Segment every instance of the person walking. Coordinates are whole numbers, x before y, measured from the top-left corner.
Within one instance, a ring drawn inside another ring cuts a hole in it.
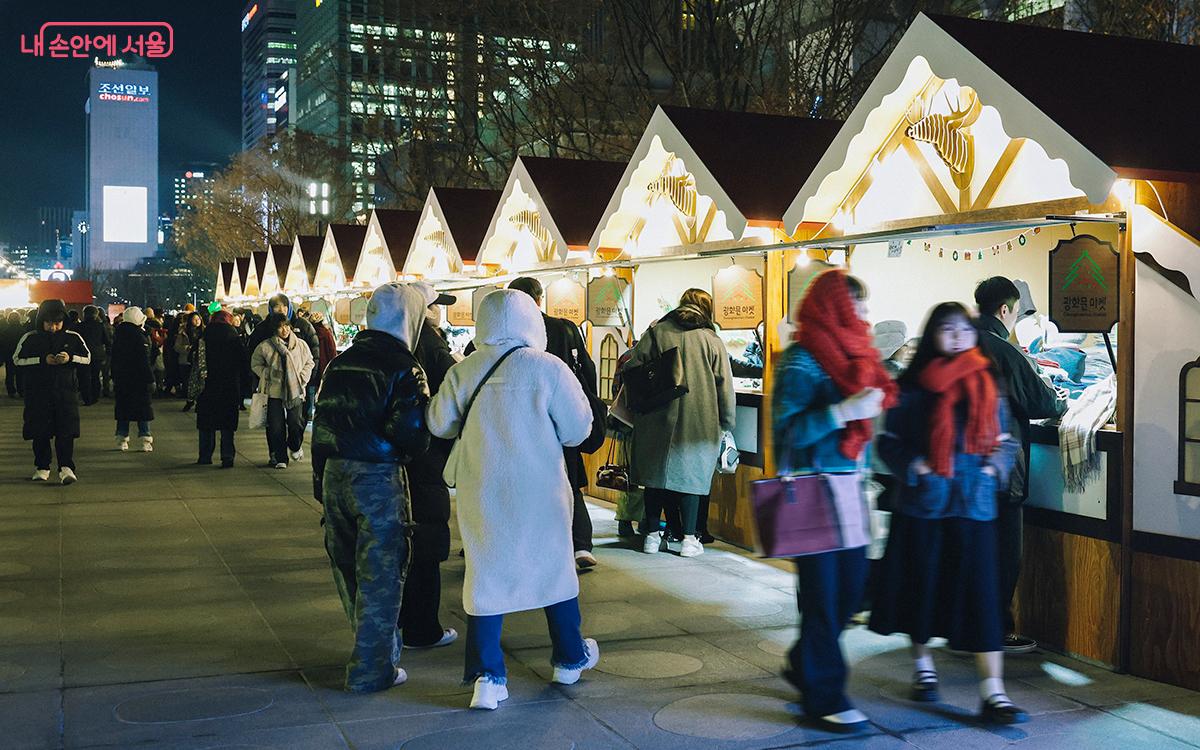
[[[317,382],[319,383],[328,365],[337,354],[336,342],[332,332],[325,323],[324,315],[319,311],[315,311],[310,314],[310,320],[319,341],[317,364]]]
[[[315,367],[315,362],[306,343],[293,333],[291,322],[282,314],[274,313],[263,323],[275,331],[272,336],[260,343],[251,355],[251,369],[259,379],[259,391],[268,395],[266,430],[270,462],[277,469],[286,469],[290,460],[303,459],[303,443],[305,427],[304,404],[307,384]]]
[[[867,504],[862,488],[865,460],[873,432],[873,419],[895,401],[895,389],[873,346],[866,318],[866,289],[859,280],[832,266],[813,262],[800,282],[799,299],[795,307],[793,341],[778,363],[772,400],[773,428],[780,475],[827,474],[857,474],[856,496],[837,501],[860,506],[865,517]],[[866,729],[868,720],[846,697],[848,670],[840,643],[841,632],[861,601],[867,569],[865,538],[862,545],[794,558],[797,571],[797,598],[801,619],[800,636],[789,652],[785,678],[802,692],[804,712],[811,722],[833,731],[848,733]]]
[[[426,307],[438,296],[429,285],[389,283],[375,289],[367,306],[365,324],[348,349],[328,365],[319,394],[313,426],[313,494],[323,505],[326,548],[338,592],[354,633],[354,645],[345,673],[345,689],[354,692],[380,691],[405,682],[408,674],[399,665],[402,643],[398,626],[409,551],[407,537],[409,494],[403,466],[427,450],[429,438],[424,419],[429,397],[424,375],[412,352],[418,343]]]
[[[101,379],[102,365],[107,356],[105,345],[105,330],[101,320],[99,307],[89,305],[84,308],[82,317],[76,327],[76,331],[84,341],[91,355],[91,362],[85,367],[81,365],[78,375],[81,399],[84,406],[94,405],[100,399],[102,386]]]
[[[999,276],[983,280],[973,292],[980,315],[974,322],[979,332],[979,347],[992,362],[1004,391],[1011,414],[1011,429],[1021,446],[1008,482],[998,485],[998,515],[996,521],[1000,575],[998,591],[1005,632],[1004,647],[1007,654],[1029,653],[1038,646],[1035,640],[1017,633],[1012,604],[1019,578],[1023,548],[1023,505],[1029,494],[1028,474],[1030,462],[1030,420],[1062,416],[1068,407],[1068,399],[1040,378],[1026,355],[1008,339],[1020,316],[1020,291],[1010,279]]]
[[[697,537],[697,519],[700,497],[709,495],[717,463],[722,432],[734,429],[735,399],[729,358],[713,324],[711,295],[701,289],[689,289],[682,294],[679,306],[651,327],[634,347],[625,368],[642,365],[660,353],[678,347],[689,391],[658,410],[634,417],[631,458],[631,482],[644,487],[645,514],[643,552],[658,553],[666,543],[659,529],[659,517],[665,509],[670,533],[682,541],[679,555],[692,558],[705,552]]]
[[[467,562],[462,598],[468,621],[464,682],[474,682],[471,708],[494,709],[508,697],[500,637],[504,614],[539,608],[545,611],[552,644],[553,682],[572,685],[599,660],[599,647],[593,639],[583,639],[571,531],[572,491],[561,448],[582,443],[590,434],[592,410],[575,374],[560,360],[547,352],[546,326],[538,308],[527,293],[505,288],[484,296],[477,315],[476,351],[451,369],[428,410],[429,429],[435,437],[460,440],[446,467],[446,482],[456,485],[456,510]]]
[[[17,398],[20,394],[18,383],[18,370],[13,361],[13,355],[16,350],[17,344],[24,333],[24,328],[21,313],[13,311],[8,313],[0,330],[0,362],[5,366],[5,388],[10,398]]]
[[[77,366],[90,365],[90,353],[82,338],[76,332],[65,330],[66,310],[62,299],[43,300],[37,311],[34,330],[25,334],[18,343],[14,358],[15,364],[23,369],[23,391],[24,395],[23,438],[32,441],[35,463],[34,481],[48,481],[52,459],[51,440],[58,460],[60,482],[65,485],[77,481],[73,456],[74,441],[80,435]]]
[[[274,333],[270,321],[270,314],[281,315],[288,320],[292,330],[309,348],[312,361],[316,364],[320,358],[320,341],[312,324],[307,320],[297,315],[288,296],[279,292],[268,300],[269,317],[253,328],[247,347],[247,351],[254,352],[262,341],[269,339]],[[302,408],[302,418],[306,424],[310,419],[312,412],[312,400],[316,397],[314,388],[318,383],[319,374],[314,366],[309,382],[305,383],[305,396]]]
[[[152,350],[149,338],[143,328],[147,316],[136,306],[125,310],[113,336],[111,370],[115,400],[114,415],[116,422],[116,442],[118,450],[127,451],[129,447],[130,424],[136,422],[143,452],[151,452],[153,448],[153,438],[149,422],[154,419],[152,400],[155,385],[152,361]]]
[[[443,477],[446,462],[453,444],[448,440],[432,437],[428,451],[413,459],[406,467],[411,500],[412,526],[412,554],[406,577],[398,623],[405,648],[419,649],[446,646],[455,641],[458,635],[454,628],[444,628],[439,618],[441,590],[440,564],[448,559],[450,550],[450,494]],[[455,300],[453,296],[440,294],[427,309],[414,355],[425,374],[431,398],[439,392],[449,370],[456,362],[437,323],[440,319],[435,306],[453,304]]]
[[[194,407],[193,395],[190,391],[191,376],[197,355],[200,341],[203,334],[203,323],[200,315],[195,312],[188,312],[181,315],[177,333],[174,340],[174,349],[177,363],[175,373],[179,394],[186,398],[182,411],[187,413]]]
[[[243,391],[249,379],[249,359],[230,313],[220,310],[211,316],[209,325],[203,334],[197,364],[204,372],[203,386],[196,400],[196,415],[199,438],[198,465],[211,465],[217,445],[217,433],[220,433],[220,468],[233,468],[236,453],[235,442]]]
[[[901,403],[886,416],[886,433],[878,440],[880,454],[894,476],[905,478],[893,511],[888,542],[876,586],[869,628],[884,635],[902,631],[910,636],[914,668],[911,691],[914,701],[938,701],[939,683],[928,641],[934,637],[947,637],[951,649],[975,653],[980,683],[981,719],[987,723],[1014,724],[1029,718],[1006,694],[1003,679],[1003,625],[999,606],[996,519],[998,486],[1004,486],[1020,445],[1008,431],[1009,415],[989,359],[978,346],[978,334],[965,307],[952,301],[936,306],[928,318],[911,365],[900,378]]]

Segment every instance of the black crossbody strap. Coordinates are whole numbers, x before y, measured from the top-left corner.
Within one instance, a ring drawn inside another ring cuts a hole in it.
[[[496,371],[506,358],[518,349],[527,348],[526,346],[517,346],[508,350],[498,358],[496,362],[490,367],[474,390],[464,409],[459,435],[460,439],[464,429],[472,406],[482,387]]]

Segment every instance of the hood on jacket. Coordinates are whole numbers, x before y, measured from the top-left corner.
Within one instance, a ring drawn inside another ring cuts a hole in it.
[[[684,304],[671,311],[666,317],[683,330],[692,330],[702,328],[713,329],[713,324],[698,307]]]
[[[46,299],[41,302],[38,308],[35,321],[35,330],[41,331],[44,323],[47,322],[64,321],[67,317],[65,303],[60,299]]]
[[[501,289],[486,295],[481,302],[476,316],[477,326],[476,346],[493,346],[500,347],[527,346],[537,351],[545,351],[547,344],[547,333],[542,313],[529,295],[521,291],[510,289]]]
[[[290,321],[294,315],[294,311],[289,298],[285,293],[277,293],[270,298],[268,302],[268,312],[271,313],[276,304],[283,303],[286,307],[286,316]]]
[[[132,323],[137,326],[141,327],[146,321],[146,314],[138,307],[134,306],[128,308],[122,313],[122,322]]]
[[[415,351],[426,309],[431,302],[429,298],[429,285],[421,283],[405,283],[391,282],[380,286],[373,291],[366,310],[365,321],[367,329],[381,331],[390,335],[404,343],[410,353]]]

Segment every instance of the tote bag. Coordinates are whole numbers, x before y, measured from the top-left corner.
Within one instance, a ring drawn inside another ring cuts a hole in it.
[[[779,477],[751,482],[751,497],[761,553],[766,557],[793,557],[867,546],[871,541],[869,521],[860,472],[833,474],[821,473]]]
[[[252,395],[249,411],[249,428],[254,429],[265,428],[267,424],[267,416],[268,394],[261,392],[255,392]]]
[[[622,375],[622,382],[632,410],[645,415],[658,410],[689,392],[681,354],[677,346],[660,353],[653,327],[648,333],[651,340],[651,358],[640,365],[624,367]]]

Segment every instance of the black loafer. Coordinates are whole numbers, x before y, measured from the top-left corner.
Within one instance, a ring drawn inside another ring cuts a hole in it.
[[[911,685],[910,699],[917,702],[937,702],[940,698],[938,677],[935,671],[922,670],[914,673]]]
[[[1029,715],[1010,701],[1007,697],[993,695],[981,703],[980,720],[985,723],[1003,725],[1009,725],[1025,723],[1029,720]]]

